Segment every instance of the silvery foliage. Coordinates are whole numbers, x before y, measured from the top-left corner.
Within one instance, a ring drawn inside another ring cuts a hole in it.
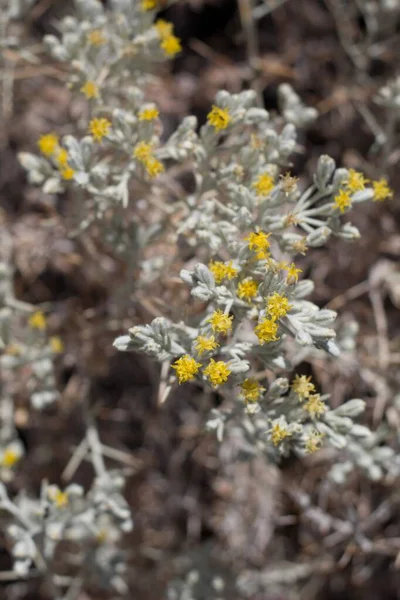
[[[44,40],[51,54],[55,59],[68,63],[70,68],[69,85],[76,92],[88,81],[97,82],[99,90],[99,99],[90,101],[90,118],[97,116],[107,117],[112,125],[109,133],[99,145],[89,134],[79,138],[72,135],[65,136],[60,143],[68,152],[68,164],[74,171],[73,180],[64,180],[54,161],[25,151],[19,155],[20,161],[26,170],[31,183],[41,186],[46,194],[58,194],[69,188],[73,189],[77,198],[76,229],[70,233],[79,234],[94,224],[108,243],[121,252],[129,246],[130,253],[134,245],[142,247],[158,233],[157,228],[144,227],[137,218],[130,219],[126,210],[137,198],[132,196],[132,191],[147,185],[141,166],[133,157],[133,150],[136,144],[143,141],[152,145],[154,149],[153,156],[157,159],[172,157],[176,160],[185,160],[194,150],[196,118],[187,117],[160,149],[161,122],[140,121],[138,111],[147,105],[144,90],[158,64],[167,60],[160,46],[160,37],[153,25],[154,13],[140,10],[140,3],[133,0],[114,0],[107,11],[98,0],[75,0],[76,15],[66,17],[59,25],[60,37],[46,35]],[[97,30],[101,31],[107,42],[94,49],[87,41],[87,34]]]
[[[109,472],[96,478],[87,494],[80,485],[70,484],[62,493],[59,487],[42,482],[40,498],[32,498],[23,492],[11,500],[4,485],[0,483],[0,505],[2,528],[11,546],[11,553],[13,560],[13,569],[16,575],[26,575],[33,565],[39,572],[52,578],[53,582],[57,583],[56,564],[68,565],[79,577],[100,587],[111,588],[120,592],[126,591],[123,576],[126,566],[125,557],[116,543],[121,536],[132,529],[132,522],[130,510],[121,493],[124,485],[124,478],[117,472]],[[69,543],[69,550],[74,549],[73,553],[62,547],[65,542]]]
[[[13,382],[17,380],[14,375],[22,368],[29,366],[31,373],[28,383],[28,389],[32,406],[37,409],[42,409],[56,401],[60,397],[57,388],[53,360],[55,355],[47,341],[47,336],[30,328],[27,323],[28,317],[35,310],[34,306],[19,301],[14,295],[13,282],[13,270],[9,262],[0,262],[0,348],[4,350],[0,358],[0,370],[4,387],[4,393],[13,397]],[[25,322],[21,330],[21,324],[24,320]]]
[[[333,324],[337,314],[333,311],[319,308],[305,298],[313,291],[313,281],[287,282],[274,259],[268,264],[251,260],[252,254],[244,237],[247,232],[261,230],[270,234],[272,256],[283,260],[307,248],[323,246],[332,235],[352,241],[360,237],[358,230],[349,222],[344,223],[333,199],[348,178],[348,170],[336,167],[333,158],[321,155],[311,186],[302,191],[294,177],[278,177],[279,171],[287,165],[296,145],[296,128],[281,117],[271,119],[267,111],[254,106],[255,96],[251,90],[235,95],[220,91],[214,104],[228,111],[232,121],[226,131],[218,132],[208,123],[201,128],[193,156],[193,170],[196,181],[196,192],[187,198],[187,215],[177,231],[195,248],[207,248],[210,259],[231,260],[234,267],[261,283],[252,305],[238,297],[235,282],[216,283],[214,275],[205,264],[197,263],[191,270],[181,270],[181,277],[190,289],[193,297],[208,305],[205,316],[196,323],[174,323],[163,317],[156,318],[150,324],[131,328],[128,334],[115,339],[114,345],[119,350],[144,352],[161,362],[172,362],[184,354],[196,355],[194,344],[196,336],[212,333],[207,320],[216,308],[233,315],[233,335],[215,351],[206,353],[207,358],[218,355],[231,369],[230,381],[219,388],[226,401],[221,409],[212,411],[207,425],[222,441],[225,429],[234,429],[241,455],[263,452],[273,461],[291,452],[304,455],[307,441],[315,432],[347,458],[344,466],[338,461],[331,473],[335,481],[342,481],[356,464],[374,480],[391,468],[392,450],[375,448],[376,440],[369,430],[353,421],[364,409],[364,401],[355,399],[334,410],[328,408],[318,418],[309,415],[284,376],[264,386],[267,390],[259,402],[243,404],[234,385],[261,369],[278,372],[292,369],[297,363],[297,355],[324,351],[336,358],[340,353]],[[261,345],[252,331],[251,320],[265,317],[265,299],[275,292],[286,295],[292,307],[288,314],[280,319],[279,340]],[[268,172],[276,179],[273,189],[262,198],[258,197],[252,183],[260,174]],[[281,426],[289,435],[277,445],[270,442],[273,425]],[[367,189],[351,194],[353,205],[373,198],[373,190]],[[290,110],[300,110],[298,117],[290,116],[290,121],[307,122],[302,104],[293,99]],[[286,85],[282,96],[291,96]],[[171,375],[171,386],[176,379]],[[330,396],[321,396],[323,402]]]

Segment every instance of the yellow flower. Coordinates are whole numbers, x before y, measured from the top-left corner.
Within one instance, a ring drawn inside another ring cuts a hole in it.
[[[59,148],[55,157],[55,160],[59,168],[64,168],[68,166],[68,154],[67,150],[63,148]]]
[[[278,319],[283,317],[289,312],[292,307],[289,303],[288,299],[285,295],[281,295],[276,292],[267,298],[267,311],[272,319]]]
[[[53,353],[58,354],[62,353],[64,349],[64,345],[60,337],[56,336],[54,336],[50,338],[50,347]]]
[[[224,361],[217,361],[217,362],[213,359],[211,359],[209,364],[204,370],[204,374],[210,381],[213,387],[215,387],[226,382],[231,371],[228,366]]]
[[[262,231],[257,232],[253,232],[244,240],[248,242],[248,246],[250,250],[255,251],[258,259],[264,259],[268,257],[268,251],[270,244],[268,239],[270,235]]]
[[[314,453],[318,450],[320,449],[324,435],[318,432],[319,431],[314,431],[307,439],[305,443],[305,449],[307,453]]]
[[[248,301],[256,297],[258,290],[258,282],[252,279],[246,279],[238,284],[237,292],[239,298],[243,299]]]
[[[207,337],[203,336],[198,336],[195,341],[196,342],[195,347],[200,357],[204,352],[212,351],[216,349],[219,345],[215,340],[214,336]]]
[[[80,89],[81,92],[85,95],[87,99],[90,99],[97,98],[99,94],[98,86],[92,81],[87,81]]]
[[[164,52],[167,56],[173,57],[182,50],[180,39],[173,35],[168,35],[170,36],[164,37],[161,43],[161,47]]]
[[[141,141],[143,142],[140,142],[134,147],[133,156],[135,158],[142,162],[146,162],[151,158],[153,149],[151,144],[145,143],[147,142]]]
[[[309,398],[310,394],[315,391],[315,385],[311,381],[311,376],[301,375],[296,374],[296,375],[291,385],[291,389],[299,396],[301,400]]]
[[[223,109],[213,104],[211,111],[208,113],[207,118],[209,124],[214,127],[215,130],[218,131],[226,129],[231,121],[231,117],[227,109]]]
[[[262,173],[264,174],[259,175],[255,182],[254,182],[252,186],[256,191],[256,196],[264,196],[268,195],[270,191],[274,188],[274,180],[272,176],[267,173]]]
[[[197,363],[194,358],[189,355],[184,355],[184,356],[175,361],[175,363],[171,367],[176,370],[176,373],[178,377],[179,385],[193,379],[201,367],[201,363]]]
[[[309,413],[311,417],[318,417],[322,415],[327,409],[326,404],[320,399],[320,394],[316,393],[317,394],[309,394],[307,402],[304,406],[304,409]]]
[[[38,142],[38,146],[41,153],[46,156],[50,156],[54,154],[58,147],[59,139],[57,135],[53,133],[43,135],[39,138]]]
[[[0,455],[0,466],[4,468],[9,469],[13,467],[21,459],[22,453],[15,444],[9,444]]]
[[[255,329],[255,333],[257,336],[261,345],[279,340],[279,337],[277,337],[278,325],[274,319],[264,319],[257,325]]]
[[[146,169],[146,171],[151,178],[153,178],[160,174],[164,171],[164,165],[159,161],[153,157],[150,158],[143,162],[145,163],[144,164]]]
[[[288,285],[295,284],[298,280],[299,273],[301,273],[303,269],[296,268],[295,264],[291,263],[287,268],[287,272],[286,281]]]
[[[373,181],[372,184],[374,190],[374,194],[373,201],[382,201],[388,198],[393,198],[393,192],[389,186],[387,181],[385,178],[381,178],[381,179],[377,181]]]
[[[70,180],[74,177],[75,171],[75,170],[68,166],[60,170],[60,173],[63,179],[66,180]]]
[[[285,193],[287,195],[288,195],[296,191],[298,182],[298,178],[291,175],[288,171],[285,175],[281,175],[280,178],[281,179],[280,183],[281,187]]]
[[[160,38],[164,38],[168,37],[172,34],[173,30],[173,24],[169,22],[162,19],[158,19],[155,23],[154,26],[158,33],[160,37]]]
[[[352,193],[363,190],[365,189],[365,185],[370,181],[365,178],[363,174],[353,169],[349,169],[348,174],[348,179],[346,183],[347,190]]]
[[[107,135],[111,127],[111,123],[108,119],[104,118],[93,118],[89,124],[89,131],[93,137],[96,141],[101,142],[103,137]]]
[[[48,496],[51,501],[53,501],[58,508],[65,508],[68,504],[68,496],[66,492],[62,492],[57,486],[51,485],[53,486],[49,486],[48,491]]]
[[[36,329],[40,331],[41,331],[45,330],[46,326],[46,319],[44,313],[41,311],[35,311],[29,318],[29,325],[32,329]]]
[[[87,40],[89,44],[93,46],[98,47],[105,44],[107,40],[102,30],[98,29],[99,30],[94,30],[88,33],[87,36]]]
[[[245,402],[257,402],[262,395],[265,390],[255,379],[246,378],[240,385]]]
[[[350,207],[352,203],[349,193],[342,189],[340,189],[338,194],[335,196],[334,201],[335,208],[339,209],[341,213],[344,213],[346,209]]]
[[[232,260],[228,263],[224,263],[219,261],[211,261],[208,266],[209,270],[213,273],[216,283],[219,284],[225,279],[230,280],[237,276],[238,270],[232,266]]]
[[[151,121],[159,117],[159,112],[157,108],[155,107],[149,107],[142,109],[139,113],[139,120],[144,121]]]
[[[306,237],[301,238],[303,239],[297,240],[292,244],[293,248],[296,252],[300,254],[305,255],[308,249],[307,243],[306,241]]]
[[[232,327],[233,316],[228,315],[221,310],[217,309],[206,321],[211,324],[212,331],[219,333],[226,334],[231,331]]]
[[[141,0],[141,7],[143,11],[150,11],[156,9],[158,4],[158,0]]]
[[[281,423],[277,422],[275,423],[274,423],[270,431],[272,443],[276,446],[278,446],[282,441],[291,436],[291,434],[287,429],[286,427],[281,425]]]

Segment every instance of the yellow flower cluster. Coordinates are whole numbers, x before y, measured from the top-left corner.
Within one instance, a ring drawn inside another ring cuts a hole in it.
[[[365,189],[365,185],[369,183],[369,180],[365,178],[363,174],[353,169],[349,169],[348,174],[348,178],[346,183],[346,187],[349,192],[354,193],[358,191],[361,191]]]
[[[199,356],[206,352],[215,350],[219,345],[215,340],[214,336],[207,337],[203,336],[198,336],[195,341],[195,348]]]
[[[179,384],[181,384],[193,379],[198,372],[202,365],[189,355],[185,355],[177,360],[171,367],[175,370],[178,378]],[[213,388],[226,382],[231,372],[229,366],[223,361],[216,361],[211,358],[209,363],[203,372],[206,377],[211,383]]]
[[[257,196],[267,196],[271,192],[274,187],[274,179],[269,173],[264,173],[259,175],[255,181],[252,186],[255,190]]]
[[[374,192],[373,201],[382,201],[393,196],[393,192],[390,188],[386,179],[382,178],[379,180],[370,182],[370,180],[366,179],[362,173],[353,169],[349,169],[345,189],[340,189],[338,193],[334,198],[334,206],[342,213],[351,206],[352,200],[349,194],[364,190],[367,184],[371,183]]]
[[[231,372],[227,364],[223,361],[216,361],[213,359],[211,359],[209,364],[204,370],[204,375],[208,378],[211,383],[213,387],[215,387],[226,382]]]
[[[182,50],[181,40],[173,34],[173,24],[162,19],[160,19],[155,22],[154,26],[157,32],[160,39],[160,46],[166,56],[173,57]],[[156,5],[156,0],[144,0],[147,1],[149,5],[154,3],[154,7],[146,9],[151,11]]]
[[[97,142],[101,142],[104,137],[107,136],[111,127],[111,123],[108,119],[104,118],[93,118],[89,124],[89,132]]]
[[[46,319],[44,313],[41,311],[35,311],[29,318],[28,322],[30,327],[37,330],[42,331],[46,330]]]
[[[306,453],[315,453],[316,451],[320,449],[324,435],[320,433],[317,431],[313,431],[309,437],[307,439],[305,443],[305,449]]]
[[[133,157],[143,164],[145,168],[147,173],[152,179],[164,171],[164,167],[162,163],[156,159],[153,155],[153,148],[151,144],[142,141],[137,144],[134,149],[133,153]]]
[[[299,275],[302,271],[302,269],[296,268],[295,264],[291,263],[287,268],[286,266],[287,272],[286,281],[288,285],[293,285],[291,284],[297,283]]]
[[[105,44],[107,40],[105,36],[103,31],[101,29],[97,29],[92,31],[87,34],[87,42],[91,45],[95,47],[99,47]]]
[[[238,270],[232,266],[232,261],[226,263],[219,261],[211,261],[208,266],[209,270],[213,273],[216,283],[219,284],[225,279],[230,280],[237,276]]]
[[[49,133],[40,137],[38,141],[38,146],[40,151],[44,156],[53,158],[63,179],[68,180],[73,178],[75,171],[68,165],[68,154],[66,150],[59,145],[59,139],[57,135],[53,133]]]
[[[268,250],[270,246],[269,239],[270,234],[266,234],[263,230],[258,232],[251,232],[247,238],[245,238],[245,241],[248,241],[248,246],[250,250],[256,252],[256,257],[259,259],[265,259],[270,255]]]
[[[148,11],[155,10],[158,6],[158,0],[141,0],[141,7],[143,11]]]
[[[344,213],[346,209],[350,207],[352,203],[349,192],[346,191],[342,189],[340,189],[338,194],[334,197],[334,200],[335,208],[339,209],[341,213]]]
[[[97,84],[94,82],[89,80],[85,82],[85,83],[80,89],[80,91],[84,94],[87,99],[93,99],[98,98],[99,94],[99,90]]]
[[[265,389],[254,379],[250,378],[246,378],[240,385],[241,389],[241,393],[246,403],[251,402],[257,402],[265,391]]]
[[[327,409],[326,405],[320,397],[320,394],[316,393],[317,394],[310,394],[306,403],[303,408],[309,413],[311,417],[320,417]]]
[[[393,198],[393,192],[390,188],[386,179],[382,178],[377,181],[373,181],[372,184],[374,192],[373,200],[378,202],[383,201],[388,198]]]
[[[253,298],[257,296],[258,288],[258,282],[252,279],[246,279],[238,284],[237,291],[238,297],[244,300],[249,301],[253,299]]]
[[[282,441],[291,436],[291,434],[287,429],[287,428],[283,426],[278,422],[277,422],[275,423],[274,423],[270,431],[269,432],[271,436],[272,443],[276,446],[278,446]]]
[[[17,450],[17,447],[13,447],[13,444],[9,444],[0,454],[0,467],[10,469],[16,465],[19,461],[21,457],[22,453]]]
[[[213,105],[211,110],[207,116],[208,123],[213,126],[216,131],[220,131],[227,128],[231,121],[231,117],[228,110],[219,107],[215,105]]]
[[[159,117],[159,112],[157,108],[155,107],[149,107],[142,109],[139,113],[139,120],[144,121],[150,121],[154,120]]]
[[[289,303],[288,298],[284,295],[276,292],[267,298],[267,311],[271,318],[275,320],[283,317],[289,312],[292,307]]]
[[[293,176],[292,176],[290,172],[288,172],[283,175],[280,176],[280,185],[286,196],[287,196],[296,191],[298,182],[299,181],[297,177]]]
[[[222,311],[223,310],[218,309],[208,318],[207,322],[211,324],[212,331],[216,333],[220,333],[226,335],[231,331],[232,327],[233,316],[228,315]]]
[[[63,342],[60,337],[56,336],[54,336],[50,338],[50,347],[52,351],[54,354],[58,354],[62,353],[64,349],[64,345]]]
[[[279,338],[277,335],[278,328],[278,324],[276,323],[275,319],[264,319],[255,327],[255,333],[257,336],[261,345],[279,340]]]
[[[299,397],[302,400],[309,398],[310,394],[315,391],[315,386],[311,380],[311,376],[301,375],[301,376],[297,374],[291,384],[291,388]]]
[[[194,377],[198,372],[201,366],[201,363],[197,363],[195,359],[189,355],[185,355],[178,359],[171,367],[176,370],[176,373],[180,384],[184,383],[190,380],[194,379]]]
[[[48,496],[51,501],[58,507],[56,508],[65,508],[68,504],[68,496],[66,492],[62,492],[57,486],[49,486],[48,492]]]

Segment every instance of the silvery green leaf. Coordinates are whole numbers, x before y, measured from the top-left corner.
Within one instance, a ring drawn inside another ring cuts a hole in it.
[[[229,367],[232,373],[238,374],[247,372],[250,368],[248,361],[244,361],[239,359],[233,359],[229,361]]]
[[[335,171],[335,172],[332,183],[334,192],[338,191],[341,186],[348,180],[348,170],[344,168],[340,168]]]
[[[264,109],[254,107],[249,109],[246,113],[245,120],[244,118],[244,123],[249,125],[262,123],[268,120],[269,116],[268,112]]]
[[[339,462],[333,465],[328,474],[329,479],[340,485],[344,484],[346,482],[347,476],[351,473],[353,469],[353,465],[349,460],[344,462]]]
[[[295,339],[298,344],[302,346],[312,345],[313,344],[313,340],[310,334],[303,330],[300,330],[296,332]]]
[[[268,389],[268,394],[267,392],[268,397],[278,397],[283,395],[286,394],[289,388],[289,382],[287,378],[276,378],[270,385]]]
[[[311,247],[320,247],[325,245],[332,233],[332,230],[328,227],[324,225],[316,229],[306,237],[307,244]]]
[[[101,15],[103,15],[104,11],[102,4],[97,0],[74,0],[77,11],[81,14],[83,18],[90,20]]]
[[[337,235],[342,238],[352,241],[360,239],[361,236],[359,230],[354,226],[352,224],[347,222],[343,225],[341,229],[338,233]]]
[[[43,164],[43,159],[37,156],[27,152],[21,152],[17,154],[20,164],[28,171],[33,171],[35,170],[41,172]]]
[[[362,425],[358,424],[353,424],[352,428],[351,429],[351,434],[356,437],[367,437],[371,436],[371,431],[366,427]]]
[[[359,415],[364,412],[365,408],[365,401],[360,399],[351,399],[340,406],[333,411],[336,415],[340,416],[344,416],[353,418]]]
[[[310,295],[314,290],[315,286],[314,282],[312,280],[308,280],[304,279],[304,280],[299,281],[294,289],[293,293],[293,297],[297,299],[300,299]]]
[[[320,191],[325,191],[327,185],[330,181],[334,173],[336,166],[334,159],[327,155],[321,155],[318,161],[316,174],[314,176],[314,182],[317,187]]]
[[[56,194],[64,192],[64,188],[61,181],[59,177],[52,177],[48,179],[47,179],[43,186],[43,192],[47,194]],[[40,182],[36,182],[34,183],[38,183]]]
[[[215,289],[215,281],[214,277],[212,273],[206,266],[201,263],[197,263],[194,268],[194,273],[198,280],[202,283],[208,288],[212,290]]]
[[[122,351],[127,351],[133,348],[135,346],[134,345],[130,336],[128,335],[122,335],[124,336],[120,336],[114,340],[113,345],[117,350]]]
[[[68,162],[73,169],[83,171],[85,170],[85,167],[80,144],[72,135],[64,136],[62,141],[68,152]]]

